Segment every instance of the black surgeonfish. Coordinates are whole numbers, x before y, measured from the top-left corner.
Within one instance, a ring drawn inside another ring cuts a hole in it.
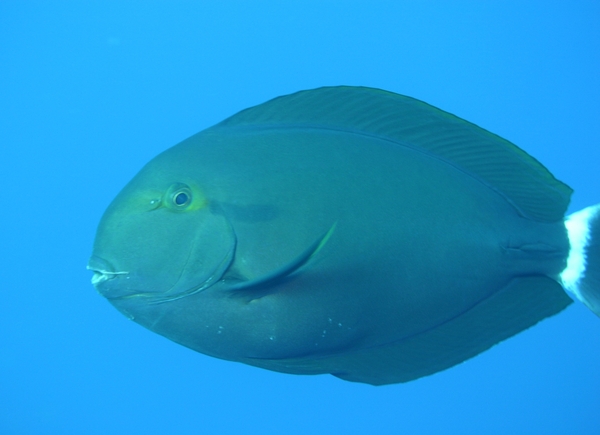
[[[142,326],[201,353],[281,372],[300,374],[329,373],[346,380],[380,385],[408,381],[448,368],[564,309],[570,302],[566,289],[600,315],[600,206],[593,206],[564,218],[572,190],[521,149],[486,130],[415,99],[380,90],[357,87],[327,87],[280,97],[243,111],[165,151],[147,164],[119,193],[101,219],[88,268],[94,272],[92,283],[118,310]]]

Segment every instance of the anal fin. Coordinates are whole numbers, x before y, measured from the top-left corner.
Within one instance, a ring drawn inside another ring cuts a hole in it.
[[[462,314],[435,328],[387,345],[314,359],[308,358],[281,360],[257,360],[244,362],[273,370],[290,373],[305,374],[330,373],[344,380],[380,385],[410,381],[446,369],[475,356],[496,344],[532,326],[541,320],[559,312],[572,302],[558,283],[544,276],[516,277],[506,287]]]

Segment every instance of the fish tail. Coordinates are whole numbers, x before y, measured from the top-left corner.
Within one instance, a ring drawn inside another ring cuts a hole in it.
[[[561,280],[564,288],[591,309],[596,315],[600,316],[600,203],[581,210],[566,217],[565,222],[570,244],[570,250],[566,267],[561,274]]]

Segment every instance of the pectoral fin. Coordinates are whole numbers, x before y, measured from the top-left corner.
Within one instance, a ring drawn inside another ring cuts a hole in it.
[[[274,271],[268,274],[253,280],[238,282],[227,287],[227,290],[244,290],[264,288],[275,284],[288,277],[297,271],[311,260],[323,247],[332,235],[337,223],[334,223],[329,230],[316,240],[303,252],[289,263]]]

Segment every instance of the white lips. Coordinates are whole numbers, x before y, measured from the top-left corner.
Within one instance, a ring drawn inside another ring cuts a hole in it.
[[[87,266],[86,268],[94,273],[92,277],[91,282],[94,286],[105,281],[115,278],[118,275],[126,275],[130,273],[126,271],[120,271],[116,272],[99,269],[94,268]]]

